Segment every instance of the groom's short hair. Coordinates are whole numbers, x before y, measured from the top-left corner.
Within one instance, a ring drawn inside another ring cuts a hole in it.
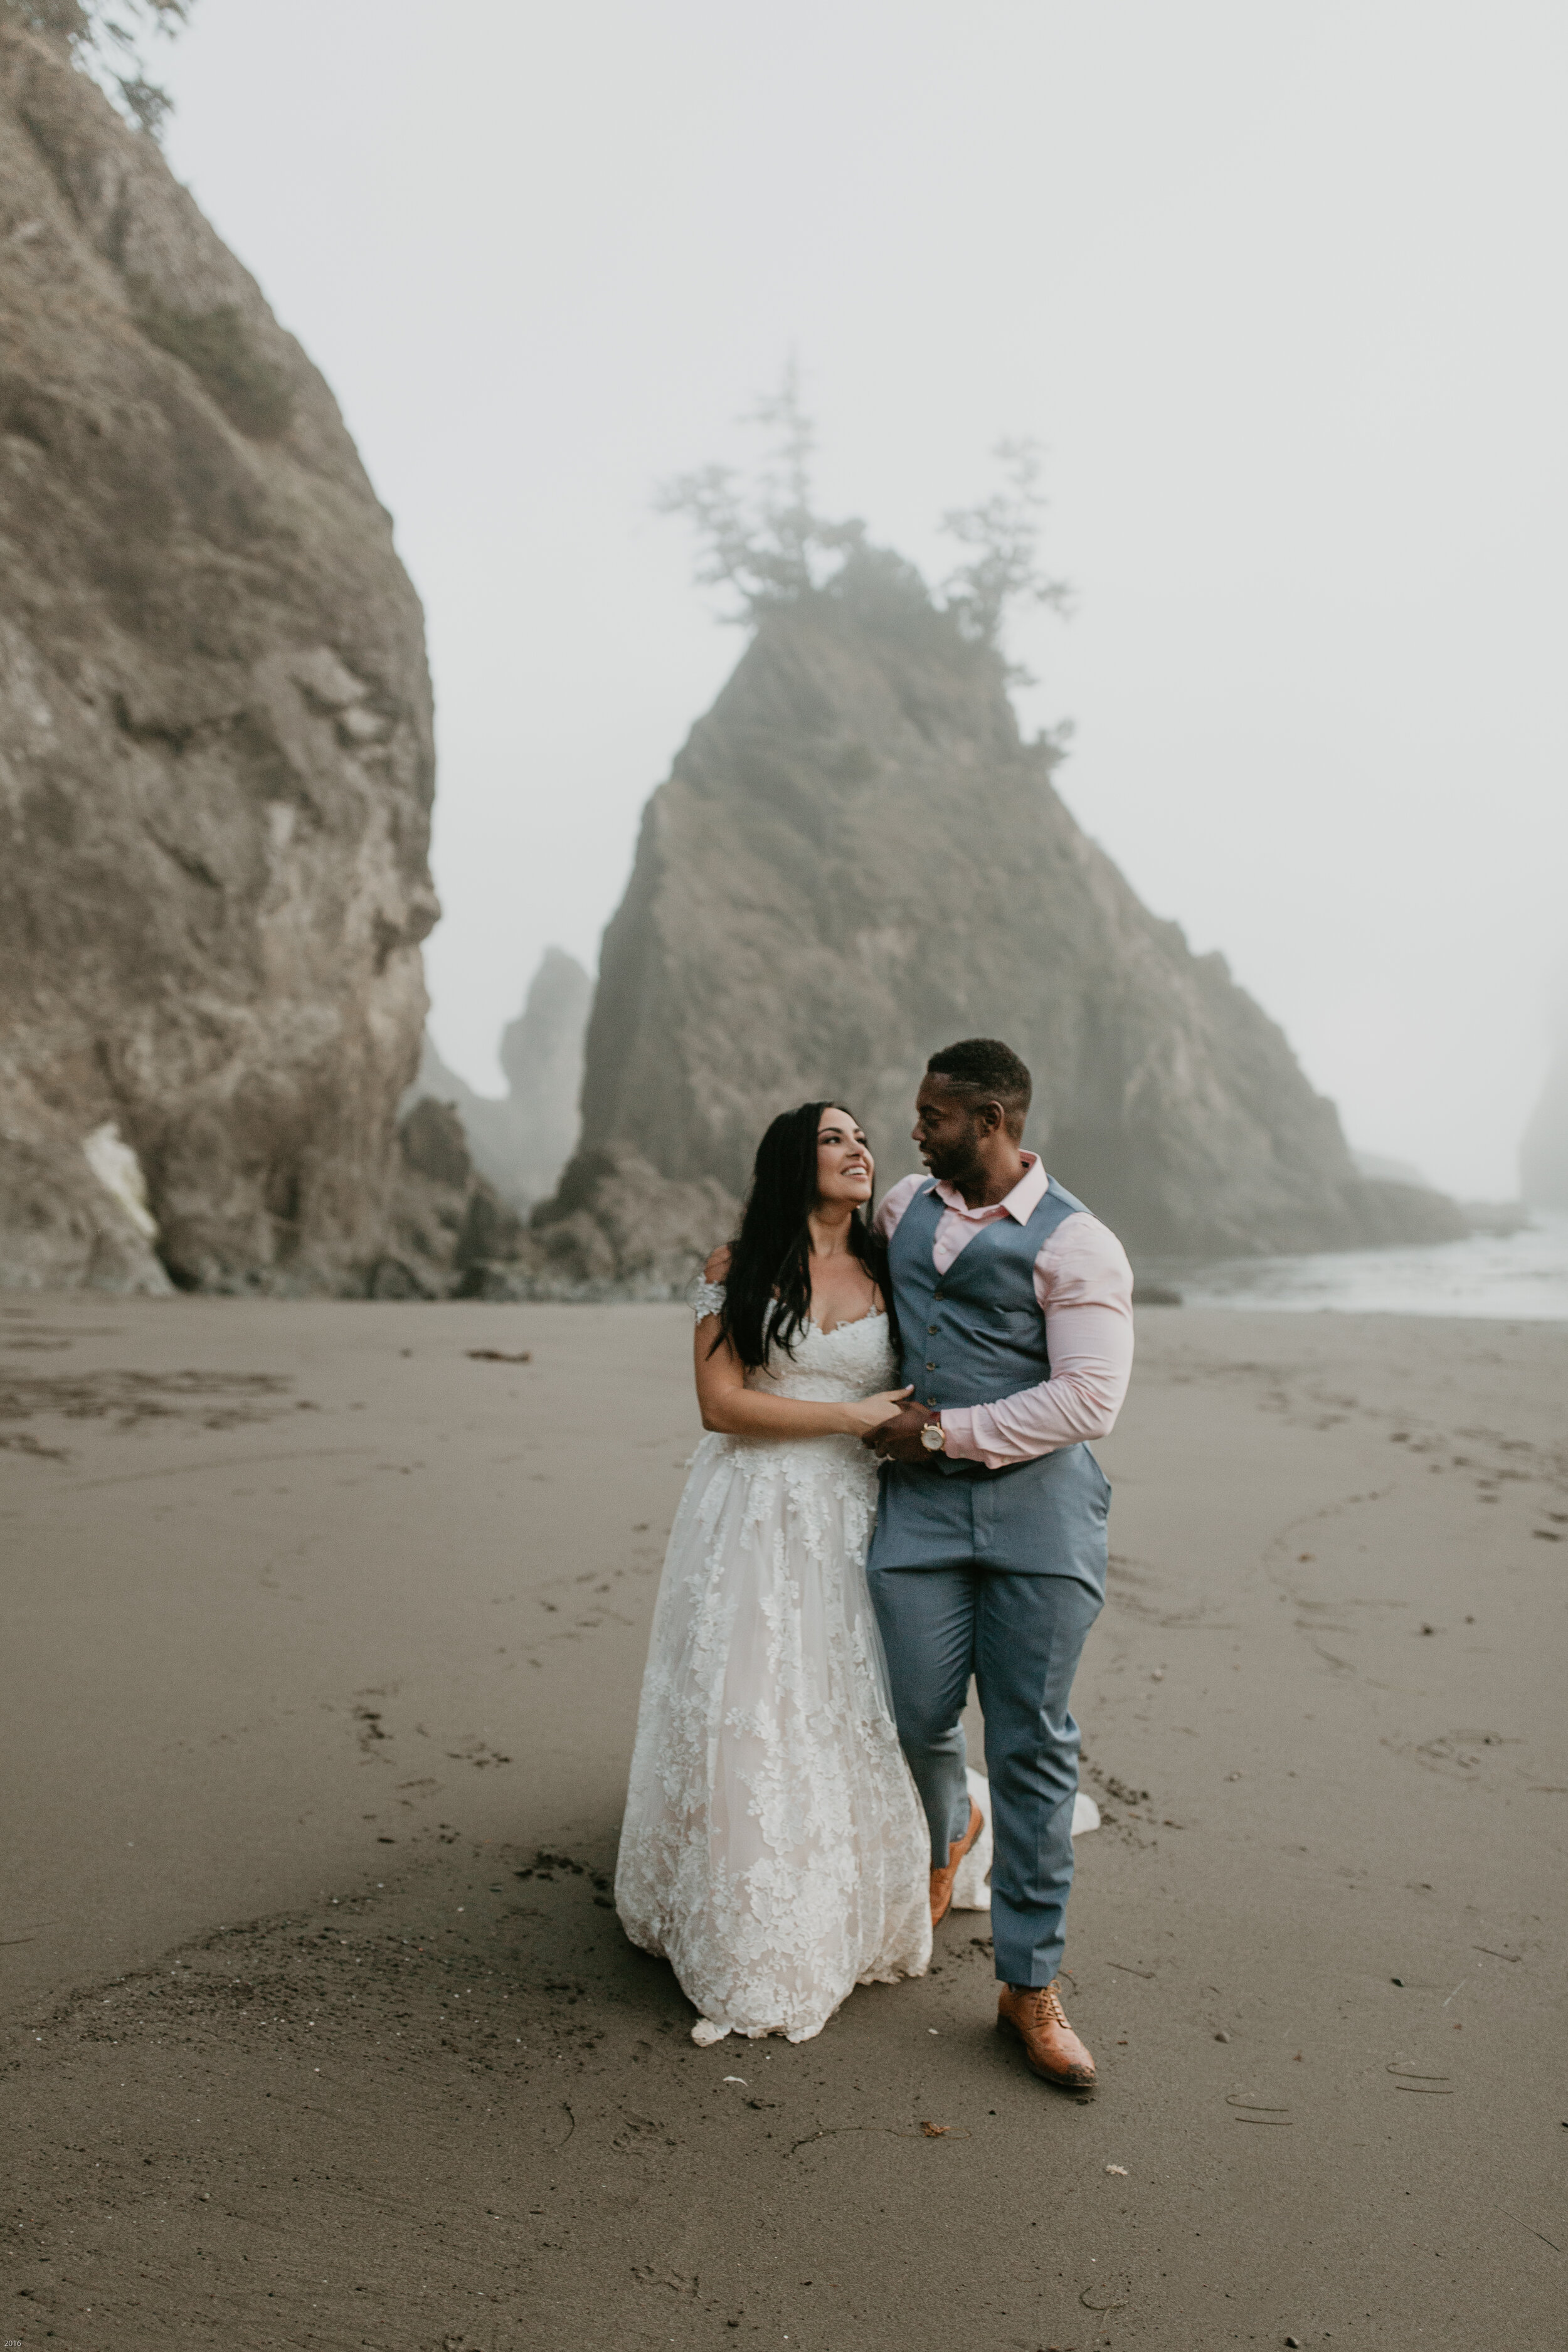
[[[926,1066],[928,1074],[944,1078],[951,1087],[975,1102],[996,1101],[1002,1105],[1010,1134],[1021,1136],[1032,1097],[1032,1076],[1022,1058],[1002,1041],[984,1037],[962,1041],[931,1055]]]

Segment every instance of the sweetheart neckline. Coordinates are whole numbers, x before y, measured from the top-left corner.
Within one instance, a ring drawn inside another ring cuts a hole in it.
[[[842,1329],[858,1328],[862,1324],[878,1319],[887,1319],[887,1309],[871,1310],[858,1318],[840,1319],[831,1327],[824,1327],[814,1318],[808,1318],[808,1328],[815,1330],[824,1338],[833,1336]]]

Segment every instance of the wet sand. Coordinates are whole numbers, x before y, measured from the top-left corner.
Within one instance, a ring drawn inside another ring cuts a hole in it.
[[[389,2352],[784,2344],[804,2352],[1285,2344],[1525,2352],[1568,2344],[1568,2094],[1563,1960],[1568,1831],[1568,1326],[1148,1310],[1130,1407],[1102,1455],[1115,1485],[1111,1595],[1078,1685],[1100,1831],[1080,1842],[1065,1992],[1102,2071],[1092,2103],[1053,2095],[997,2037],[984,1916],[953,1916],[923,1982],[859,1990],[816,2042],[690,2045],[690,2012],[666,1969],[626,1948],[606,1898],[652,1591],[695,1425],[682,1310],[35,1299],[0,1298],[0,1540],[5,1591],[4,1999],[6,2211],[0,2334],[17,2347],[368,2347]]]

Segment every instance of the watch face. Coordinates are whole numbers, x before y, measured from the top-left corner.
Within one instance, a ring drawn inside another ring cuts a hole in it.
[[[921,1441],[926,1449],[933,1452],[941,1449],[943,1442],[943,1433],[941,1423],[928,1425],[921,1431]]]

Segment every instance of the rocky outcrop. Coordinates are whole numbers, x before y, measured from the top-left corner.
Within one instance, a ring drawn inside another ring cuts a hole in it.
[[[468,1134],[457,1104],[428,1096],[419,1098],[400,1125],[398,1166],[387,1248],[371,1270],[368,1290],[375,1297],[478,1297],[489,1300],[669,1298],[681,1295],[716,1240],[732,1230],[740,1204],[712,1180],[672,1183],[634,1154],[575,1159],[560,1191],[526,1225],[483,1176],[471,1157]]]
[[[499,1055],[509,1084],[508,1101],[518,1130],[520,1154],[514,1191],[520,1202],[539,1201],[552,1193],[576,1142],[585,1034],[594,993],[594,983],[579,961],[557,947],[549,947],[530,985],[521,1014],[503,1031]]]
[[[427,1033],[415,1084],[404,1100],[407,1110],[426,1096],[456,1108],[475,1167],[506,1203],[520,1211],[551,1194],[575,1141],[584,1033],[594,985],[577,960],[554,946],[547,949],[527,992],[522,1013],[502,1033],[500,1055],[510,1090],[504,1097],[481,1096],[447,1067]]]
[[[626,1147],[611,1151],[579,1151],[569,1164],[556,1196],[535,1211],[531,1231],[510,1267],[488,1268],[481,1293],[495,1297],[628,1296],[664,1299],[681,1294],[712,1248],[734,1231],[741,1207],[738,1199],[714,1176],[672,1181],[634,1150]]]
[[[963,1034],[1001,1034],[1026,1055],[1037,1085],[1028,1139],[1141,1256],[1197,1257],[1450,1237],[1465,1229],[1454,1204],[1418,1187],[1368,1180],[1353,1165],[1332,1104],[1312,1091],[1282,1034],[1214,955],[1194,956],[1177,925],[1152,917],[1056,794],[1052,744],[1021,740],[996,654],[965,637],[897,558],[855,557],[832,588],[774,607],[646,810],[631,884],[606,933],[587,1044],[580,1152],[534,1228],[574,1231],[579,1265],[621,1263],[664,1218],[668,1187],[717,1186],[710,1220],[691,1236],[693,1256],[722,1237],[763,1127],[784,1106],[830,1094],[856,1110],[873,1136],[880,1185],[917,1164],[908,1137],[912,1097],[927,1054]]]
[[[629,1154],[599,1161],[579,1156],[556,1197],[529,1229],[476,1168],[458,1106],[424,1096],[402,1120],[389,1244],[370,1273],[369,1294],[377,1297],[480,1297],[488,1299],[632,1297],[668,1298],[682,1291],[717,1236],[731,1231],[739,1204],[710,1179],[685,1184],[663,1180],[652,1166]]]
[[[424,1097],[401,1122],[386,1246],[369,1270],[368,1295],[380,1298],[430,1298],[482,1294],[485,1270],[491,1260],[511,1261],[521,1252],[532,1261],[536,1256],[517,1214],[503,1202],[473,1165],[463,1124],[454,1105]]]
[[[426,861],[434,761],[421,614],[380,508],[326,385],[143,135],[132,131],[54,44],[0,22],[0,1283],[362,1289],[384,1248],[396,1104],[416,1065],[426,1003],[418,944],[437,914]]]

